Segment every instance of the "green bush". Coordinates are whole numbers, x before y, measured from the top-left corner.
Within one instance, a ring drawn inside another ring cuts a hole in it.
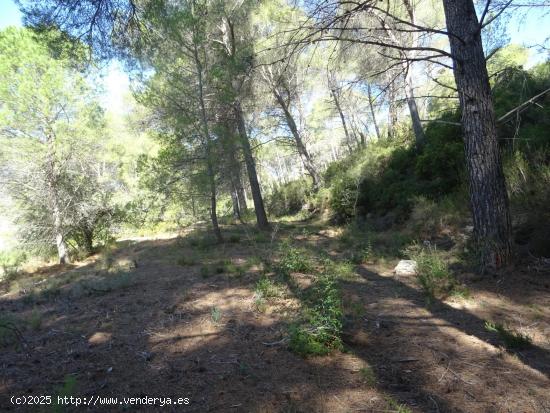
[[[276,187],[267,199],[267,208],[269,213],[277,217],[287,215],[298,213],[308,203],[308,199],[310,192],[311,185],[306,178],[301,178],[303,179],[294,180]]]
[[[456,280],[449,270],[447,263],[436,249],[430,246],[426,247],[417,244],[413,244],[406,249],[405,253],[412,259],[416,261],[417,265],[417,278],[429,301],[443,294],[449,294],[457,285]]]
[[[27,257],[25,253],[19,250],[12,250],[8,251],[4,251],[0,252],[0,267],[2,270],[2,275],[4,279],[9,280],[13,279],[19,273],[21,265],[24,264],[27,259]]]

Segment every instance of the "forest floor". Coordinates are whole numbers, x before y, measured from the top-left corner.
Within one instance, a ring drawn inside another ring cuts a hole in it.
[[[288,350],[288,327],[301,307],[299,295],[285,289],[264,300],[258,294],[258,279],[271,276],[262,263],[267,257],[276,260],[277,242],[286,239],[311,254],[312,261],[328,256],[337,261],[345,252],[340,228],[303,223],[281,224],[273,237],[262,237],[235,226],[224,228],[228,242],[222,245],[207,244],[193,234],[153,239],[132,239],[118,242],[110,253],[92,257],[77,265],[43,267],[5,287],[0,298],[1,316],[12,321],[23,335],[19,339],[6,330],[0,338],[0,411],[279,412],[550,412],[550,273],[528,266],[495,276],[465,277],[468,296],[434,300],[429,305],[414,276],[397,277],[391,272],[398,260],[389,259],[353,266],[353,273],[341,279],[345,315],[343,352],[337,350],[327,356],[301,357]],[[45,395],[137,397],[188,397],[188,406],[104,406],[100,407],[18,406],[9,403],[12,395]],[[533,343],[522,351],[506,351],[499,335],[486,329],[486,321],[499,322],[528,334]],[[307,289],[314,274],[291,274],[298,288]]]

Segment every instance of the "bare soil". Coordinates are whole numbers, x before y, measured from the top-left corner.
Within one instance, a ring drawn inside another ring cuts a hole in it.
[[[115,262],[136,262],[123,273],[102,271],[96,257],[76,266],[44,268],[32,274],[17,290],[0,295],[0,311],[22,321],[23,342],[4,343],[0,351],[0,411],[53,411],[47,408],[11,405],[12,395],[61,395],[68,376],[75,380],[74,396],[189,397],[190,405],[174,407],[121,406],[68,408],[64,411],[269,412],[550,412],[550,272],[526,266],[498,276],[464,277],[472,294],[468,298],[437,300],[429,306],[414,277],[396,277],[390,272],[393,264],[356,266],[356,277],[342,282],[346,315],[344,336],[345,350],[325,357],[301,358],[287,349],[287,327],[300,305],[292,296],[270,300],[261,312],[255,303],[255,285],[260,276],[258,266],[247,268],[244,274],[222,272],[205,275],[202,263],[177,265],[178,258],[195,256],[197,249],[174,238],[122,242],[112,257]],[[534,341],[528,349],[514,352],[505,350],[497,334],[485,330],[485,320],[500,322],[529,335]],[[239,266],[249,257],[251,250],[243,242],[208,248],[200,259],[227,259]],[[333,231],[296,236],[297,243],[333,254]],[[55,290],[30,295],[30,286],[57,279]]]

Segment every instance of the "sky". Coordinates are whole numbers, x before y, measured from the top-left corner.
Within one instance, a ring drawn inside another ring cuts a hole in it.
[[[546,39],[550,38],[550,13],[541,14],[541,12],[533,11],[524,18],[513,18],[508,27],[508,30],[512,43],[523,44],[527,46],[532,46],[543,43]],[[119,113],[123,111],[125,106],[124,99],[125,95],[129,92],[129,79],[118,62],[112,62],[104,71],[102,79],[104,91],[102,101],[104,107],[108,110]],[[22,26],[21,15],[13,0],[0,0],[0,29],[11,25]],[[548,57],[543,54],[538,54],[533,49],[528,66],[530,66],[543,60]]]
[[[101,79],[104,92],[101,98],[101,102],[105,109],[111,112],[118,113],[123,113],[125,109],[125,97],[129,92],[130,82],[128,77],[118,62],[113,62],[103,70]],[[22,16],[18,8],[13,0],[0,0],[0,30],[8,26],[22,26]]]

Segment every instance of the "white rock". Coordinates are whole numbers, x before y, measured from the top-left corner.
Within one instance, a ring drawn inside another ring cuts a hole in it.
[[[400,260],[398,264],[394,269],[394,271],[395,275],[399,276],[412,275],[416,275],[417,269],[417,265],[416,261],[412,260]]]

